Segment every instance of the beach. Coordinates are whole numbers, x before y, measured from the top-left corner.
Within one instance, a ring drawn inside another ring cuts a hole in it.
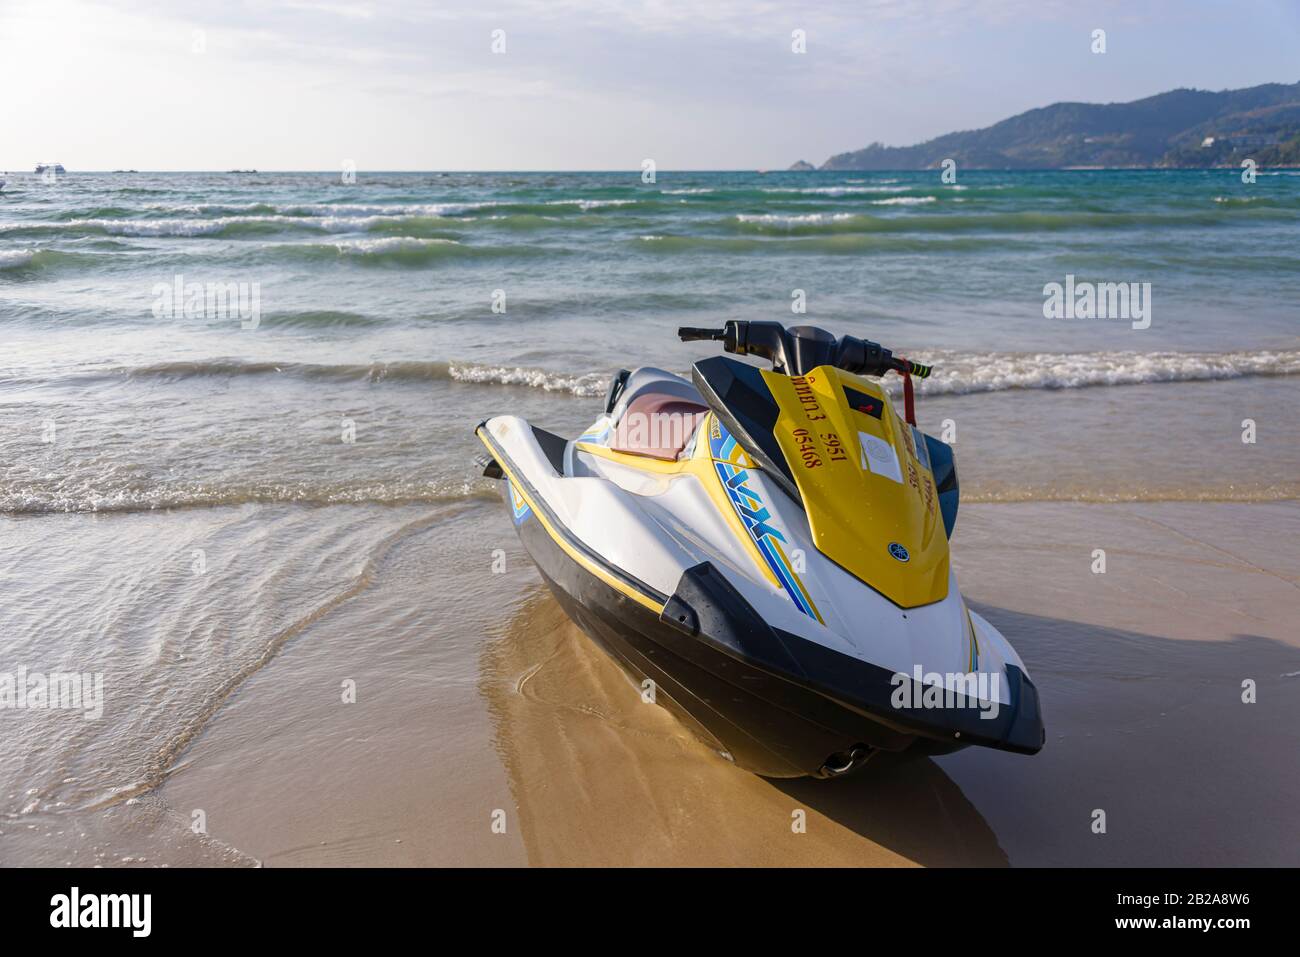
[[[144,866],[461,865],[1224,866],[1300,864],[1300,631],[1300,314],[1300,177],[1260,177],[1261,191],[1242,195],[1227,172],[973,174],[947,192],[928,174],[679,174],[650,191],[622,174],[387,174],[345,190],[321,174],[69,176],[59,192],[24,182],[0,210],[0,672],[68,670],[103,677],[102,714],[28,708],[0,710],[0,865]],[[939,758],[881,755],[844,780],[764,780],[734,768],[656,706],[562,614],[518,542],[497,483],[482,477],[474,425],[506,411],[570,437],[593,422],[616,369],[649,364],[684,373],[707,350],[675,341],[674,328],[738,317],[804,321],[876,339],[936,368],[917,396],[920,427],[953,442],[963,491],[952,550],[963,594],[1017,648],[1039,689],[1048,737],[1035,757],[972,748]],[[1152,325],[1044,318],[1043,284],[1123,268],[1155,290]],[[225,313],[185,312],[186,282],[247,284]],[[791,289],[807,292],[808,313],[791,313]]]
[[[1047,745],[1034,757],[971,749],[938,758],[881,756],[844,781],[766,780],[737,770],[693,738],[669,713],[641,701],[639,689],[563,616],[520,551],[500,505],[476,503],[454,514],[315,515],[229,514],[222,524],[334,526],[327,534],[346,536],[349,525],[387,522],[394,534],[356,557],[362,578],[341,577],[257,668],[179,740],[141,738],[138,767],[123,765],[112,778],[92,753],[4,826],[5,863],[187,865],[880,865],[1295,866],[1300,777],[1293,760],[1300,729],[1300,643],[1291,624],[1300,605],[1294,547],[1300,512],[1294,504],[988,504],[964,510],[955,542],[970,603],[1016,643],[1040,689],[1047,725]],[[127,538],[175,517],[135,514],[93,520],[106,538]],[[489,546],[507,549],[507,573],[491,574]],[[1108,550],[1105,574],[1090,571],[1097,547]],[[1091,831],[1094,810],[1107,812],[1106,834]],[[356,681],[356,702],[342,703],[341,682]],[[1257,702],[1241,702],[1246,678],[1257,685]],[[203,813],[207,834],[192,833],[195,810]],[[482,560],[446,563],[446,553]],[[791,830],[799,810],[807,830]]]
[[[267,782],[266,757],[254,743],[279,710],[269,671],[223,730],[219,724],[193,756],[196,772],[177,775],[160,795],[183,808],[222,792],[245,829],[232,829],[233,842],[269,865],[314,863],[608,865],[1024,865],[1149,866],[1296,865],[1300,772],[1287,757],[1300,741],[1300,642],[1290,624],[1300,604],[1293,543],[1300,513],[1293,505],[1149,506],[1016,505],[975,507],[963,517],[961,574],[975,607],[1016,641],[1042,691],[1048,726],[1047,747],[1033,758],[974,749],[936,759],[883,757],[849,780],[768,781],[737,770],[692,738],[667,712],[642,702],[638,688],[562,616],[552,599],[534,584],[501,629],[481,644],[479,682],[440,707],[413,694],[364,742],[332,703],[317,712],[322,728],[305,740],[286,726],[283,735],[309,750]],[[326,771],[315,800],[284,793],[314,769]],[[1108,546],[1106,575],[1090,572],[1092,547]],[[1258,685],[1258,703],[1242,704],[1242,680]],[[1090,830],[1096,807],[1107,812],[1107,833]],[[505,810],[506,834],[492,833],[492,813]],[[793,813],[805,811],[807,832],[792,832]],[[353,823],[321,832],[318,821]]]

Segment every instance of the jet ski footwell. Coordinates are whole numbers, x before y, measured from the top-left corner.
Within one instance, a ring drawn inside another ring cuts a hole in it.
[[[977,708],[948,709],[900,708],[893,703],[900,682],[895,673],[768,624],[714,566],[706,561],[685,570],[673,594],[664,595],[613,567],[570,535],[553,513],[544,522],[520,520],[511,481],[521,483],[531,507],[547,512],[545,501],[511,467],[502,450],[481,430],[480,435],[505,473],[504,495],[515,513],[522,542],[566,614],[638,682],[653,681],[654,701],[667,707],[709,745],[742,768],[766,777],[831,777],[854,769],[878,750],[942,754],[973,744],[1024,753],[1038,752],[1044,741],[1036,688],[1022,670],[1009,663],[1006,670],[1009,700],[990,718]],[[639,602],[600,578],[571,555],[576,548],[587,563],[597,562],[610,579],[635,586],[649,601]]]

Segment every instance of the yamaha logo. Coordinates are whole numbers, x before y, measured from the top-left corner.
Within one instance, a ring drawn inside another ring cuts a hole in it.
[[[908,550],[902,545],[896,542],[891,542],[887,548],[892,557],[901,562],[905,563],[909,561],[910,556]]]

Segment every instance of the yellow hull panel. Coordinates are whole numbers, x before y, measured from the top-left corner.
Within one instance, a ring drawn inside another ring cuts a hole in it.
[[[927,452],[916,444],[925,440],[895,412],[890,398],[877,382],[822,365],[803,376],[788,376],[764,370],[762,376],[781,411],[773,431],[804,502],[814,543],[820,552],[899,606],[909,608],[941,601],[948,593],[949,551]]]

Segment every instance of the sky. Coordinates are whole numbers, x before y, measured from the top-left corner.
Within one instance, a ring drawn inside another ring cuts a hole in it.
[[[1127,0],[822,0],[818,2],[627,0],[288,0],[281,2],[234,0],[0,0],[0,169],[27,170],[39,161],[60,161],[70,170],[131,168],[145,170],[335,170],[350,160],[358,170],[458,170],[639,169],[646,158],[662,169],[775,169],[880,142],[903,146],[957,129],[976,128],[1055,101],[1120,102],[1186,86],[1214,90],[1300,80],[1300,0]],[[1106,30],[1106,53],[1091,52],[1096,29]],[[795,31],[802,31],[806,52],[793,52]]]

